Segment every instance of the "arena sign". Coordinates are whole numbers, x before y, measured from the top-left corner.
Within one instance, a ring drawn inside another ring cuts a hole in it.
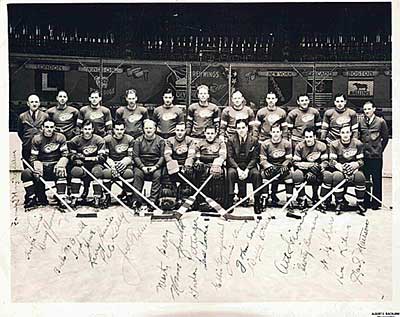
[[[373,95],[374,82],[373,79],[366,79],[358,80],[354,79],[348,81],[348,96],[355,97],[372,97]]]
[[[67,65],[49,64],[26,64],[24,67],[27,69],[39,70],[54,71],[70,71],[71,69],[71,67]]]

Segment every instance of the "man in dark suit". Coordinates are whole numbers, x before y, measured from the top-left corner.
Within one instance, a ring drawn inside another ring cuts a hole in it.
[[[258,140],[249,134],[248,123],[244,120],[238,120],[236,123],[236,134],[229,138],[227,145],[227,155],[228,177],[228,206],[233,205],[234,191],[235,181],[245,185],[248,179],[253,183],[253,191],[260,186],[262,181],[261,175],[257,167],[257,163],[259,158],[259,145]],[[261,212],[260,203],[260,193],[255,196],[254,210],[257,214]]]

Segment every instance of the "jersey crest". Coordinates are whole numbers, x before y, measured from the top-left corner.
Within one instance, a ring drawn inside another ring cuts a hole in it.
[[[276,122],[282,118],[277,114],[271,114],[267,116],[267,119],[271,124]]]
[[[82,151],[84,155],[89,155],[95,153],[97,150],[97,146],[93,145],[89,145],[84,147],[83,147]]]
[[[342,116],[338,118],[337,117],[336,121],[338,125],[342,125],[346,123],[349,123],[351,119],[349,118],[351,117],[346,116]]]
[[[118,153],[122,153],[128,150],[129,146],[128,144],[120,144],[115,147],[115,151]]]
[[[43,151],[46,153],[50,153],[55,151],[59,148],[59,144],[55,143],[49,143],[44,146]]]
[[[90,113],[90,117],[89,115],[90,120],[94,120],[99,119],[103,117],[103,113],[101,112],[94,112]]]
[[[302,121],[304,122],[308,122],[313,120],[314,119],[314,115],[311,114],[307,114],[302,116]]]
[[[73,113],[64,113],[59,116],[59,120],[63,122],[69,120],[73,117]]]
[[[128,122],[133,123],[141,120],[142,116],[141,114],[133,114],[128,117]]]
[[[188,152],[188,146],[185,144],[181,144],[183,145],[179,145],[176,149],[176,153],[179,155],[183,154],[184,153]]]
[[[321,154],[320,152],[312,152],[308,154],[306,158],[307,160],[307,161],[311,162],[315,162],[316,161],[320,158]]]
[[[284,157],[286,153],[285,152],[285,151],[278,149],[276,150],[274,150],[271,154],[271,155],[273,158],[277,158]]]
[[[343,152],[343,157],[347,159],[352,157],[356,155],[357,153],[357,149],[355,148],[351,148],[347,149],[344,149]]]
[[[202,110],[199,111],[199,116],[202,118],[208,118],[212,116],[212,112],[206,109]]]
[[[164,113],[162,116],[162,119],[166,121],[173,120],[177,117],[177,114],[172,112],[166,112],[168,113]]]

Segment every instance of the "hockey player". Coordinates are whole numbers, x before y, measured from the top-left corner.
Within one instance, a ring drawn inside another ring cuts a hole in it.
[[[219,132],[221,140],[228,140],[228,138],[236,134],[236,122],[239,120],[246,120],[250,129],[251,134],[254,135],[253,131],[255,124],[255,118],[254,111],[249,107],[245,105],[245,101],[243,96],[241,92],[237,90],[232,94],[231,99],[231,106],[224,108],[221,114],[220,130]]]
[[[155,108],[153,116],[155,122],[157,126],[157,134],[165,139],[175,136],[175,128],[177,124],[185,121],[185,116],[183,110],[177,106],[173,104],[174,97],[173,93],[171,89],[167,89],[163,94],[163,98],[164,104],[156,108]]]
[[[135,89],[128,89],[125,94],[125,99],[128,105],[119,107],[116,111],[115,116],[116,121],[123,121],[125,124],[125,133],[130,135],[135,138],[143,135],[143,123],[145,119],[148,119],[148,112],[146,108],[137,104],[138,97]]]
[[[77,121],[77,125],[80,129],[84,120],[90,120],[93,124],[94,131],[93,133],[101,137],[103,137],[108,134],[111,134],[112,128],[112,119],[110,110],[101,104],[102,98],[99,91],[95,90],[90,93],[89,97],[90,105],[82,107],[79,112]]]
[[[296,169],[292,174],[293,181],[296,189],[300,188],[301,184],[305,181],[313,186],[313,195],[312,200],[314,204],[319,201],[318,193],[318,189],[322,182],[323,172],[328,166],[328,153],[326,144],[320,141],[316,140],[316,134],[314,128],[310,127],[305,127],[303,130],[303,136],[304,140],[297,144],[293,157],[293,164]],[[298,199],[300,204],[300,208],[304,209],[308,207],[306,197],[304,187],[299,194]]]
[[[264,107],[258,110],[256,117],[256,125],[259,131],[259,141],[264,141],[271,138],[271,127],[275,124],[281,124],[283,137],[287,137],[286,111],[276,105],[278,99],[275,92],[268,92],[266,96],[266,100],[267,106]]]
[[[282,129],[281,124],[275,123],[271,128],[271,139],[261,143],[260,154],[260,163],[262,170],[262,174],[265,178],[270,179],[274,177],[275,175],[280,174],[280,180],[284,180],[287,200],[291,198],[293,194],[293,181],[290,173],[290,169],[292,162],[292,148],[290,142],[287,140],[282,138]],[[276,194],[279,180],[272,183],[272,193],[271,197],[273,206],[277,206],[279,200]]]
[[[155,134],[156,130],[155,122],[147,118],[144,122],[144,134],[136,139],[134,143],[133,156],[135,165],[134,172],[134,186],[138,191],[142,191],[145,180],[152,180],[150,200],[155,203],[159,197],[161,185],[160,181],[162,173],[162,169],[164,162],[164,153],[165,141],[159,136]],[[136,204],[139,205],[142,199],[136,195]]]
[[[214,124],[205,128],[205,139],[200,141],[194,145],[195,151],[193,163],[191,159],[187,161],[189,166],[193,165],[195,178],[197,181],[197,185],[200,186],[207,178],[210,174],[214,176],[204,190],[205,195],[213,199],[218,203],[223,206],[226,204],[225,193],[225,181],[223,165],[227,156],[226,144],[217,137],[217,129]],[[210,206],[204,201],[200,203],[200,210],[210,210]]]
[[[105,146],[105,153],[107,157],[107,166],[103,172],[103,185],[111,191],[112,182],[117,180],[120,176],[133,186],[133,180],[134,176],[133,169],[133,162],[132,158],[134,142],[133,137],[125,133],[125,123],[121,121],[115,121],[113,128],[113,135],[108,135],[104,138]],[[127,205],[132,205],[133,199],[133,193],[131,188],[123,183],[123,190],[126,195],[126,201]],[[109,206],[111,202],[111,197],[109,193],[106,193],[103,205],[105,208]]]
[[[346,178],[355,185],[355,190],[357,202],[357,208],[360,214],[364,215],[366,211],[366,207],[364,205],[364,199],[366,179],[361,169],[364,164],[363,160],[364,156],[363,151],[363,145],[358,139],[352,138],[352,128],[348,123],[339,129],[340,139],[334,141],[330,144],[329,155],[330,165],[334,170],[333,172],[325,171],[323,173],[323,182],[321,190],[321,196],[325,196],[329,192],[331,188],[336,186]],[[347,207],[344,198],[346,186],[341,186],[334,194],[336,202],[336,212],[339,216]]]
[[[376,108],[372,101],[367,101],[363,106],[364,117],[360,121],[360,139],[364,145],[364,161],[363,172],[368,180],[372,175],[373,185],[373,195],[382,201],[382,179],[383,157],[383,153],[388,143],[389,137],[389,133],[387,125],[384,119],[376,116],[375,114]],[[365,195],[365,201],[366,207],[370,207],[374,210],[381,208],[381,203],[372,198],[368,195]]]
[[[57,105],[47,110],[48,117],[55,121],[56,128],[56,132],[62,133],[66,136],[67,140],[71,140],[75,136],[79,134],[79,128],[77,128],[77,121],[79,113],[78,109],[74,107],[67,105],[68,100],[68,96],[66,91],[60,90],[56,97]]]
[[[208,101],[210,96],[208,86],[204,85],[200,85],[197,89],[197,95],[200,100],[196,103],[191,104],[188,108],[187,113],[186,135],[190,136],[197,139],[204,139],[205,128],[209,126],[214,126],[216,131],[219,129],[220,113],[218,106]]]
[[[348,124],[351,126],[351,130],[353,134],[353,138],[358,138],[358,128],[357,115],[355,111],[346,107],[347,101],[346,96],[341,93],[337,93],[334,98],[334,102],[335,108],[328,109],[324,114],[323,119],[321,131],[321,140],[328,144],[335,140],[340,139],[340,129],[344,124]]]
[[[22,156],[25,160],[29,161],[31,154],[31,148],[32,140],[35,135],[40,133],[40,130],[44,122],[44,120],[48,118],[47,114],[39,109],[40,105],[40,100],[38,96],[33,94],[28,97],[27,104],[29,110],[19,115],[18,126],[18,135],[22,142]]]
[[[318,134],[318,131],[321,127],[321,118],[318,110],[314,108],[309,106],[310,100],[306,93],[298,95],[297,99],[297,103],[298,107],[290,111],[286,119],[289,134],[291,138],[293,149],[295,149],[296,145],[301,142],[304,138],[303,130],[308,127],[313,127]]]
[[[249,133],[249,127],[246,120],[236,120],[236,133],[228,139],[227,146],[227,162],[228,170],[227,174],[228,186],[228,200],[227,205],[228,207],[233,205],[234,191],[235,182],[244,183],[245,185],[248,179],[253,183],[253,190],[257,189],[261,184],[262,180],[261,175],[257,167],[257,163],[259,159],[260,151],[258,140]],[[254,198],[254,212],[257,214],[261,212],[260,205],[260,194],[257,194]],[[244,197],[243,192],[241,196]]]
[[[103,168],[102,164],[106,161],[105,148],[105,143],[103,138],[95,134],[94,133],[94,124],[89,120],[84,120],[82,124],[81,135],[75,136],[68,144],[69,150],[71,155],[71,159],[73,167],[71,173],[71,206],[74,207],[77,205],[77,199],[79,196],[80,189],[82,182],[86,179],[92,182],[93,185],[94,207],[98,208],[101,204],[102,192],[102,187],[85,172],[82,167],[83,166],[99,180],[101,181],[103,177]]]
[[[47,117],[42,124],[43,131],[33,137],[32,142],[31,155],[29,161],[34,170],[28,168],[22,171],[21,177],[25,190],[25,195],[24,208],[31,208],[37,205],[47,205],[48,202],[45,191],[45,185],[38,179],[41,177],[48,181],[55,181],[58,195],[65,198],[67,185],[66,176],[66,166],[68,162],[68,151],[65,136],[55,131],[55,122]],[[59,206],[63,208],[63,205],[59,200]]]

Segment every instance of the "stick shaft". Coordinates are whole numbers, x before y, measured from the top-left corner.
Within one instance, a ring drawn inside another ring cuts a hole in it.
[[[329,197],[339,188],[344,185],[347,181],[347,179],[345,178],[337,185],[332,189],[323,197],[313,206],[307,211],[309,212],[314,210],[321,204]]]
[[[307,182],[306,180],[297,190],[295,189],[296,192],[293,194],[291,198],[287,201],[283,207],[282,206],[281,212],[285,211],[285,210],[289,205],[291,202],[295,200],[302,189],[306,186]]]
[[[367,194],[381,204],[384,208],[388,209],[392,208],[388,206],[381,200],[371,193],[367,191],[366,192]]]

